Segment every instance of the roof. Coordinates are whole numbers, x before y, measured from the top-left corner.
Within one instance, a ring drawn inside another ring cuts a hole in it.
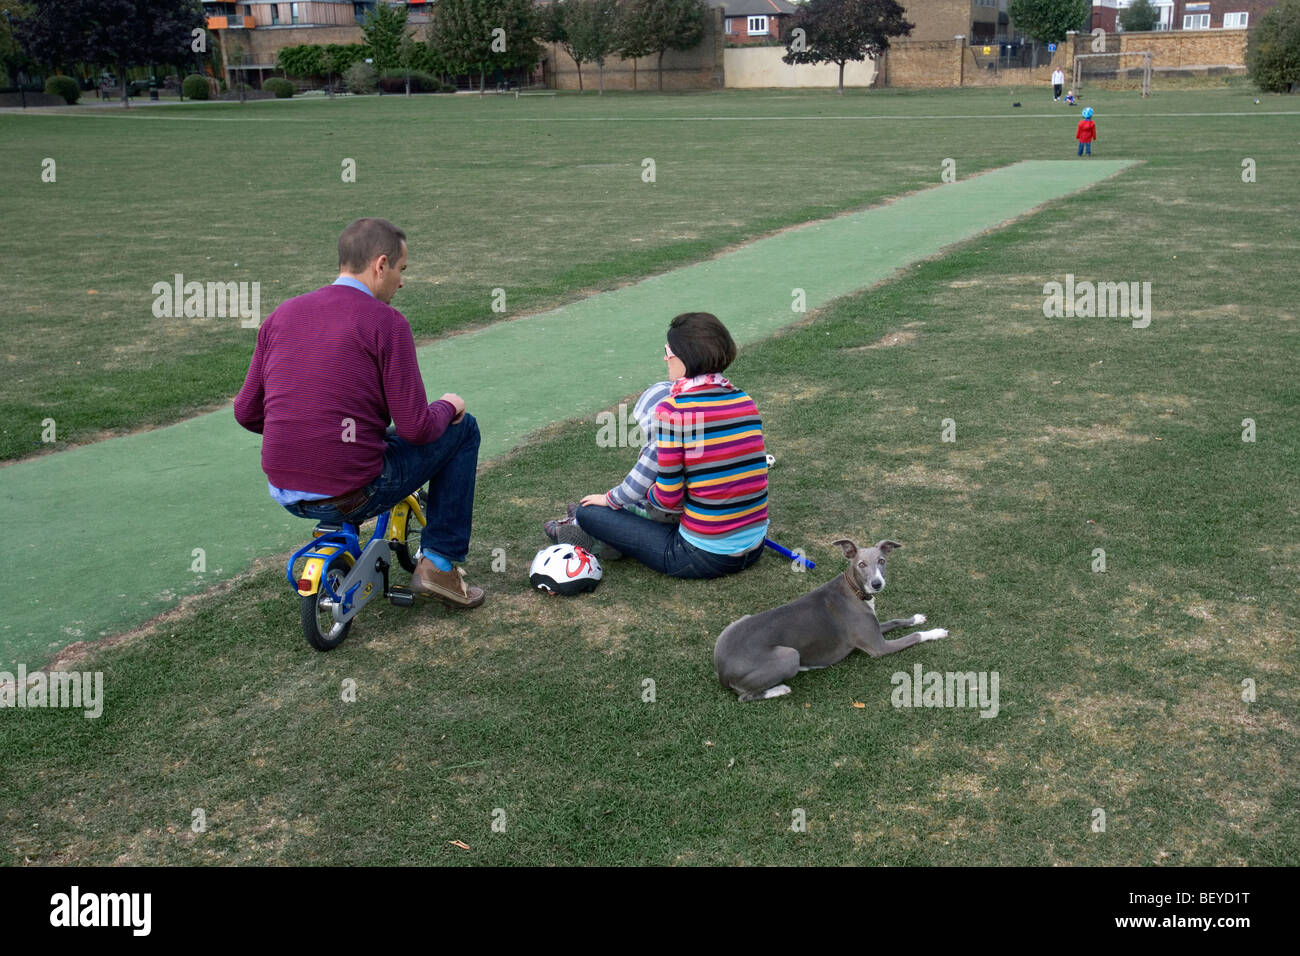
[[[787,0],[706,0],[707,5],[711,8],[725,8],[725,16],[776,15],[789,15],[795,13],[797,9],[795,5]]]

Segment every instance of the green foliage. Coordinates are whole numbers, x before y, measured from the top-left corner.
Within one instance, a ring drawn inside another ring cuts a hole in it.
[[[325,73],[336,76],[341,75],[354,63],[363,61],[367,55],[365,44],[329,44],[324,47],[323,58],[323,66]]]
[[[193,29],[204,27],[204,17],[199,0],[34,0],[32,15],[19,23],[17,37],[24,50],[37,61],[56,66],[75,63],[113,63],[122,68],[135,65],[176,62],[190,56]]]
[[[418,70],[424,73],[439,73],[441,65],[434,51],[428,44],[418,40],[413,36],[407,36],[403,40],[399,50],[399,64],[402,69]]]
[[[1263,14],[1249,35],[1246,53],[1246,63],[1248,75],[1261,91],[1278,93],[1293,92],[1300,88],[1300,0],[1280,0],[1277,6]]]
[[[191,74],[186,76],[182,84],[182,92],[184,97],[188,99],[201,100],[209,100],[210,90],[207,78],[198,74]]]
[[[376,92],[378,88],[378,74],[373,65],[361,61],[354,63],[343,72],[343,79],[348,91],[357,94],[367,94]]]
[[[426,93],[439,92],[442,85],[440,80],[435,76],[425,71],[411,69],[409,73],[403,70],[390,71],[382,74],[379,81],[380,88],[387,93],[405,93],[407,86],[408,75],[411,93]]]
[[[400,52],[407,24],[408,11],[406,7],[390,6],[386,3],[379,3],[368,12],[361,28],[365,38],[369,57],[373,59],[375,68],[382,73],[397,68],[401,63]]]
[[[1133,0],[1131,6],[1119,12],[1119,20],[1123,30],[1130,32],[1138,32],[1154,30],[1159,21],[1159,11],[1147,0]]]
[[[4,3],[14,21],[12,27],[8,17],[0,16],[0,74],[7,76],[6,83],[16,83],[16,73],[21,70],[28,70],[32,64],[13,32],[23,20],[32,15],[29,4],[18,1]]]
[[[43,91],[47,94],[63,97],[69,105],[76,103],[80,96],[80,88],[78,84],[72,77],[61,75],[56,75],[48,78]]]
[[[282,48],[277,55],[277,67],[288,75],[304,78],[316,78],[326,74],[325,48],[320,45],[310,44]]]
[[[263,84],[264,89],[275,94],[276,98],[289,98],[293,96],[297,89],[292,82],[287,79],[280,77],[270,77]]]
[[[1086,31],[1091,14],[1091,0],[1010,0],[1008,11],[1018,30],[1042,43],[1060,43],[1065,41],[1067,32],[1073,30]]]
[[[441,68],[453,73],[479,73],[481,77],[491,70],[521,67],[530,68],[542,58],[543,52],[535,39],[545,31],[545,19],[530,0],[441,0],[435,9],[428,33],[428,42]]]

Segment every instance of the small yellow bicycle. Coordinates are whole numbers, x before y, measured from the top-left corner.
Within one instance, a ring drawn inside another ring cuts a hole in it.
[[[411,607],[415,597],[408,588],[389,584],[389,570],[394,556],[406,572],[414,572],[422,528],[426,525],[424,489],[416,495],[410,495],[380,516],[364,549],[361,544],[360,525],[348,522],[318,524],[313,531],[313,541],[296,551],[286,563],[286,577],[301,599],[301,624],[308,643],[319,651],[328,651],[338,646],[347,636],[356,615],[373,598],[380,594],[396,606]],[[305,559],[300,573],[294,574],[295,565]]]

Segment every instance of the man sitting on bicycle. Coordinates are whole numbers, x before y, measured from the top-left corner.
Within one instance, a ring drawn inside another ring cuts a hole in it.
[[[273,499],[295,515],[319,521],[359,523],[384,512],[427,483],[427,519],[410,590],[456,607],[475,608],[485,601],[482,588],[468,586],[452,562],[464,562],[468,552],[480,434],[460,395],[449,393],[429,404],[418,367],[410,324],[389,302],[400,287],[407,262],[406,234],[385,219],[363,218],[351,223],[338,238],[340,276],[331,285],[285,301],[261,324],[248,374],[234,404],[234,416],[244,428],[263,435],[261,461]]]

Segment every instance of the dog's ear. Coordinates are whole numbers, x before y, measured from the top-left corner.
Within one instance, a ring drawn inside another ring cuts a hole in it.
[[[851,560],[856,554],[859,548],[852,540],[845,538],[834,540],[833,545],[840,546],[846,558]]]
[[[881,553],[887,557],[895,549],[901,547],[901,544],[890,540],[882,540],[876,544],[876,548],[881,551]]]

